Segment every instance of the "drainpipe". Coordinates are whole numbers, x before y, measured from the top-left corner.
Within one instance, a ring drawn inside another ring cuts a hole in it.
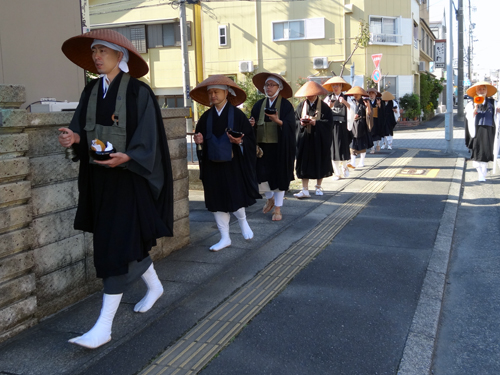
[[[255,28],[256,50],[256,59],[258,66],[259,70],[263,68],[263,61],[261,61],[261,57],[260,50],[262,43],[260,29],[261,31],[261,6],[262,8],[261,0],[256,0],[255,3],[255,21],[256,19]]]
[[[202,44],[201,21],[201,3],[196,3],[193,8],[194,12],[195,39],[195,48],[196,84],[197,84],[203,81],[203,63]]]

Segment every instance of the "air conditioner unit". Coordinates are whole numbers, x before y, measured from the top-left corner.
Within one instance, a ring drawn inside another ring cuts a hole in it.
[[[426,70],[425,67],[425,62],[421,61],[418,66],[419,66],[419,71],[421,72]]]
[[[39,104],[32,104],[30,108],[32,113],[45,113],[52,112],[71,111],[75,111],[79,103],[78,102],[56,101],[45,101],[41,100]]]
[[[327,57],[316,57],[314,58],[313,59],[313,68],[316,69],[327,69],[329,64],[328,65],[328,61]]]
[[[239,72],[242,73],[250,73],[254,71],[254,68],[253,61],[240,61],[239,64]]]

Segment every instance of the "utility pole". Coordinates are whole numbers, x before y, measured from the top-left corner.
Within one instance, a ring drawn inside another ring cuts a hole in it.
[[[190,88],[189,64],[188,51],[187,25],[186,18],[186,0],[179,0],[180,10],[180,27],[181,41],[182,61],[183,69],[184,103],[184,107],[191,107]]]
[[[446,87],[447,91],[447,101],[446,107],[447,111],[445,117],[445,131],[446,149],[446,153],[453,153],[453,37],[452,33],[453,27],[453,7],[452,0],[449,0],[448,12],[447,39],[446,47],[447,57],[447,83]]]
[[[464,118],[464,37],[463,32],[464,28],[463,5],[463,0],[458,0],[458,92],[457,105],[458,109],[457,114],[457,119],[462,122]]]
[[[468,77],[470,81],[472,81],[471,70],[472,54],[472,50],[471,45],[472,47],[473,31],[473,25],[471,15],[471,0],[469,0],[469,33],[468,54]]]
[[[189,69],[188,46],[187,30],[186,11],[186,0],[179,0],[180,10],[180,14],[181,48],[182,54],[183,76],[183,85],[184,107],[190,107],[190,114],[188,118],[186,118],[186,132],[193,132],[192,115],[192,102],[190,96],[190,82]]]

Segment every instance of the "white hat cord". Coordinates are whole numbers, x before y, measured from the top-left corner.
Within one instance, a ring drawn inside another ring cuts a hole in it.
[[[231,95],[236,96],[236,94],[235,92],[230,86],[226,85],[211,85],[207,86],[207,91],[211,89],[216,89],[227,90]]]
[[[267,81],[272,81],[278,84],[279,88],[278,89],[272,97],[268,95],[265,91],[265,87],[264,89],[264,93],[267,98],[270,99],[277,97],[279,93],[283,88],[283,84],[282,81],[277,78],[273,76],[269,76],[266,80],[265,83],[269,82]]]

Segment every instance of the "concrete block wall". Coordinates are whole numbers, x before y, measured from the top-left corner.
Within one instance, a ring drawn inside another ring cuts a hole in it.
[[[36,280],[33,268],[34,264],[33,237],[29,227],[32,221],[31,185],[28,177],[30,173],[29,159],[27,155],[29,146],[28,139],[28,134],[24,133],[27,116],[26,111],[18,109],[25,102],[25,90],[24,86],[8,85],[0,85],[0,342],[36,324],[37,299],[36,294]]]
[[[101,280],[96,278],[93,263],[92,235],[74,230],[73,225],[78,195],[77,185],[78,163],[74,163],[65,158],[65,151],[57,141],[59,127],[69,125],[73,112],[62,112],[35,114],[18,109],[24,101],[24,86],[0,85],[0,342],[35,324],[41,319],[58,311],[101,289]],[[189,243],[189,220],[187,154],[185,131],[185,117],[189,115],[189,109],[167,109],[162,111],[171,156],[174,179],[174,237],[161,239],[151,253],[154,260],[160,259]]]

